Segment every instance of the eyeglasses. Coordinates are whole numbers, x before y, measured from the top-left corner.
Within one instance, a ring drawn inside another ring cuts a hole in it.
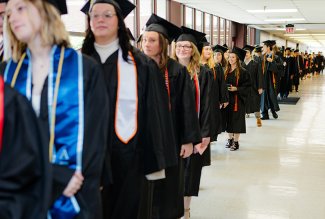
[[[179,50],[182,48],[183,50],[187,51],[191,49],[192,47],[193,46],[185,45],[176,45],[176,49]]]
[[[96,20],[100,18],[101,17],[105,20],[111,19],[112,17],[116,15],[116,14],[109,12],[101,13],[103,14],[93,12],[89,14],[89,15],[92,20]]]

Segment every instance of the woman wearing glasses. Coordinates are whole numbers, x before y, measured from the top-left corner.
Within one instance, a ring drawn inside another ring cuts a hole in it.
[[[173,56],[180,64],[186,66],[193,82],[194,92],[196,103],[195,109],[199,120],[202,142],[194,147],[194,153],[185,161],[185,181],[184,206],[185,218],[189,218],[191,198],[193,196],[198,196],[202,168],[204,164],[210,162],[210,153],[207,149],[210,142],[210,99],[209,101],[212,80],[211,76],[212,74],[209,69],[201,65],[200,64],[200,55],[197,48],[197,44],[202,40],[205,34],[182,26],[182,33],[176,41]]]
[[[192,83],[189,75],[185,67],[169,57],[167,53],[168,44],[174,39],[180,35],[181,31],[178,27],[158,16],[153,14],[146,23],[147,27],[142,36],[142,49],[144,53],[156,61],[160,68],[162,74],[165,78],[165,84],[169,95],[170,105],[170,109],[174,125],[173,130],[177,145],[175,145],[178,155],[178,165],[166,169],[166,178],[156,182],[154,186],[154,213],[153,218],[173,219],[182,217],[184,213],[184,198],[183,194],[184,188],[184,170],[183,158],[189,157],[193,151],[193,144],[197,143],[201,141],[199,126],[195,109],[195,104],[194,95],[190,95],[192,91]]]
[[[105,87],[100,70],[100,66],[90,59],[71,49],[67,33],[61,20],[59,12],[52,4],[56,5],[62,13],[66,12],[66,6],[64,2],[58,3],[54,1],[49,2],[40,0],[10,0],[6,6],[7,29],[12,47],[12,58],[1,67],[5,81],[25,96],[31,103],[47,140],[43,146],[47,150],[49,158],[52,164],[52,187],[50,196],[50,208],[47,215],[52,218],[64,218],[73,217],[89,219],[101,218],[100,180],[106,141],[107,117],[106,113],[108,109]],[[27,211],[22,215],[30,215]]]
[[[108,131],[109,137],[107,154],[111,156],[111,173],[109,169],[104,172],[104,179],[111,175],[112,183],[103,185],[104,218],[132,218],[151,219],[152,180],[157,180],[165,178],[165,168],[177,165],[176,149],[172,131],[172,125],[169,110],[168,95],[164,78],[155,62],[130,45],[128,33],[123,19],[136,7],[128,1],[98,0],[84,8],[89,14],[89,25],[82,49],[82,52],[93,57],[102,67],[108,93],[110,97],[109,127]]]

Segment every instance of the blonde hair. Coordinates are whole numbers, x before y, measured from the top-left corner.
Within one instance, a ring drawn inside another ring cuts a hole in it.
[[[233,53],[236,55],[236,66],[237,66],[235,70],[235,74],[236,78],[239,78],[240,76],[240,71],[241,65],[239,60],[239,56],[238,58],[237,54]],[[228,75],[231,71],[231,65],[228,60],[227,63],[225,73],[225,78],[226,80]]]
[[[42,20],[40,34],[42,45],[47,46],[51,46],[55,44],[65,46],[65,47],[70,46],[69,35],[65,28],[58,11],[54,6],[49,3],[45,1],[39,0],[24,0],[25,2],[33,4],[37,9],[40,15],[40,19]],[[7,19],[6,23],[8,36],[12,47],[12,57],[14,61],[18,61],[23,53],[27,49],[27,44],[18,40],[13,32],[10,27],[8,19]],[[29,14],[33,17],[34,15]]]
[[[216,66],[215,65],[213,52],[211,49],[211,54],[209,59],[207,60],[207,64],[211,70],[212,69]],[[203,56],[203,52],[204,48],[203,46],[201,53],[200,59],[200,63],[204,64],[202,63],[205,61]]]
[[[196,46],[196,45],[191,42],[190,42],[192,47],[192,51],[190,61],[188,65],[189,66],[186,66],[189,73],[191,77],[192,79],[193,77],[198,71],[199,73],[200,67],[200,55],[198,50]],[[176,55],[176,43],[173,44],[172,58],[178,61],[178,57]]]

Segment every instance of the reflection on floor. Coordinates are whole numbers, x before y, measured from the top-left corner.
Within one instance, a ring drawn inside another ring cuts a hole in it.
[[[239,150],[234,152],[224,148],[227,136],[225,133],[219,136],[219,141],[212,144],[212,165],[203,169],[200,196],[193,198],[191,209],[191,219],[325,219],[325,76],[319,75],[302,81],[299,93],[292,92],[291,96],[301,96],[297,105],[280,105],[281,109],[278,120],[274,120],[270,114],[270,120],[264,121],[261,128],[256,127],[256,120],[252,114],[246,120],[247,134],[241,136]]]

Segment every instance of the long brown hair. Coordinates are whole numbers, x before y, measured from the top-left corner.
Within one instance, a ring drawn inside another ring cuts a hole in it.
[[[40,35],[42,43],[42,45],[47,46],[51,46],[55,44],[65,46],[65,47],[70,46],[69,35],[65,28],[58,11],[54,6],[46,1],[38,0],[23,0],[27,3],[32,3],[37,9],[40,15],[42,22],[40,31]],[[18,61],[23,53],[27,49],[27,44],[18,40],[16,37],[9,24],[8,17],[6,21],[8,37],[9,37],[12,48],[12,57],[14,61]],[[29,14],[29,16],[34,16],[36,15]]]
[[[238,54],[232,53],[235,54],[236,58],[236,65],[235,74],[236,78],[239,78],[240,77],[240,73],[241,65],[239,59],[240,58],[236,55]],[[226,67],[225,74],[225,78],[227,78],[228,74],[231,73],[231,65],[228,60]]]
[[[200,68],[200,55],[198,50],[196,46],[191,42],[190,42],[192,47],[192,51],[189,65],[187,66],[186,66],[189,73],[191,77],[192,79],[193,77],[193,76],[199,72]],[[178,61],[178,57],[176,55],[176,43],[174,43],[173,46],[172,58]]]
[[[168,46],[169,44],[167,39],[160,33],[156,32],[158,35],[159,44],[160,48],[161,49],[159,54],[160,56],[160,63],[159,61],[158,65],[161,71],[164,71],[167,65],[168,59]],[[143,51],[142,46],[142,39],[140,42],[140,50]],[[142,38],[143,40],[143,36],[142,34]]]

